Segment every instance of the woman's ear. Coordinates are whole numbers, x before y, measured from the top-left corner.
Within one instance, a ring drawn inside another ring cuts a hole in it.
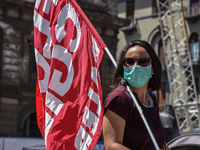
[[[151,70],[152,76],[154,73],[154,68],[152,66]]]

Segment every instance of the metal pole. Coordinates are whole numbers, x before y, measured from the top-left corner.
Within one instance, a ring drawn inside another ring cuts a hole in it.
[[[116,68],[117,68],[117,64],[115,60],[107,47],[105,47],[105,50],[113,63],[113,64],[115,67]]]
[[[144,117],[143,111],[137,101],[135,97],[132,92],[132,91],[128,85],[127,84],[127,89],[131,96],[133,100],[140,115],[146,127],[146,129],[147,129],[150,136],[153,142],[156,149],[157,150],[159,150],[159,147],[151,130],[149,126],[147,121],[146,120],[145,115]]]
[[[142,110],[135,97],[132,92],[132,91],[128,85],[127,84],[127,89],[130,94],[132,98],[132,100],[133,100],[140,115],[143,121],[150,136],[156,149],[157,150],[159,150],[160,149],[151,130],[148,124],[148,122],[147,122]],[[116,68],[117,68],[117,64],[115,60],[111,54],[107,47],[105,47],[105,50],[113,63],[115,67]]]

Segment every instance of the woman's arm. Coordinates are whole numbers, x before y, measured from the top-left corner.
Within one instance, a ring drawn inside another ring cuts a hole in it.
[[[104,140],[105,150],[129,150],[128,148],[122,145],[123,140],[124,132],[126,121],[114,112],[108,109],[107,109],[104,115],[103,120],[103,134]]]

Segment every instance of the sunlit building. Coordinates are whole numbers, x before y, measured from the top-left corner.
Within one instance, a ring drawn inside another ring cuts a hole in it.
[[[167,72],[166,64],[165,59],[165,55],[163,45],[159,20],[159,14],[156,0],[118,0],[118,16],[132,20],[129,26],[121,28],[118,37],[120,39],[118,45],[118,51],[119,49],[118,56],[120,51],[127,42],[138,39],[145,40],[149,42],[152,45],[160,59],[163,69],[163,78],[162,80],[163,84],[160,91],[156,91],[158,99],[161,113],[161,119],[166,132],[167,140],[169,140],[178,135],[179,135],[176,121],[173,108],[171,107],[173,97],[171,97],[170,88]],[[199,9],[200,3],[198,0],[183,0],[183,9],[184,17],[186,24],[186,28],[188,37],[189,48],[193,70],[193,72],[196,88],[198,100],[199,102],[200,91],[199,86],[200,88],[200,75],[199,42],[200,32],[199,28],[200,22],[200,13]],[[165,8],[161,10],[161,16],[164,14]],[[165,2],[165,0],[160,0],[160,2]],[[189,119],[195,119],[198,115],[194,118]],[[188,84],[192,81],[188,81]]]

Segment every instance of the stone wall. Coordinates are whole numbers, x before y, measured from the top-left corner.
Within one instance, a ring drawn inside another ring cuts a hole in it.
[[[32,8],[33,4],[31,7],[23,4],[15,3],[9,3],[6,1],[1,1],[0,8],[0,24],[1,40],[0,45],[1,67],[0,74],[1,78],[0,83],[1,94],[0,101],[0,135],[11,135],[15,136],[20,134],[19,129],[19,112],[23,110],[29,103],[34,101],[35,89],[35,83],[36,71],[33,75],[30,69],[34,66],[30,66],[32,58],[31,59],[30,54],[33,54],[33,47],[30,46],[30,41],[33,40],[33,32],[32,17],[33,13]],[[35,103],[33,103],[33,108],[35,108]]]
[[[9,2],[6,0],[1,0],[0,7],[0,59],[1,63],[0,70],[0,136],[41,136],[38,132],[35,113],[35,98],[36,72],[34,51],[33,22],[32,23],[33,15],[34,0],[10,0]],[[118,18],[116,16],[116,10],[117,0],[111,0],[107,1],[101,0],[91,0],[93,1],[85,0],[76,0],[80,5],[106,44],[115,59],[118,39],[117,40],[118,29],[130,23],[127,20]],[[100,71],[102,90],[104,99],[111,90],[109,86],[112,84],[112,77],[115,68],[107,54],[105,53],[100,67]]]

